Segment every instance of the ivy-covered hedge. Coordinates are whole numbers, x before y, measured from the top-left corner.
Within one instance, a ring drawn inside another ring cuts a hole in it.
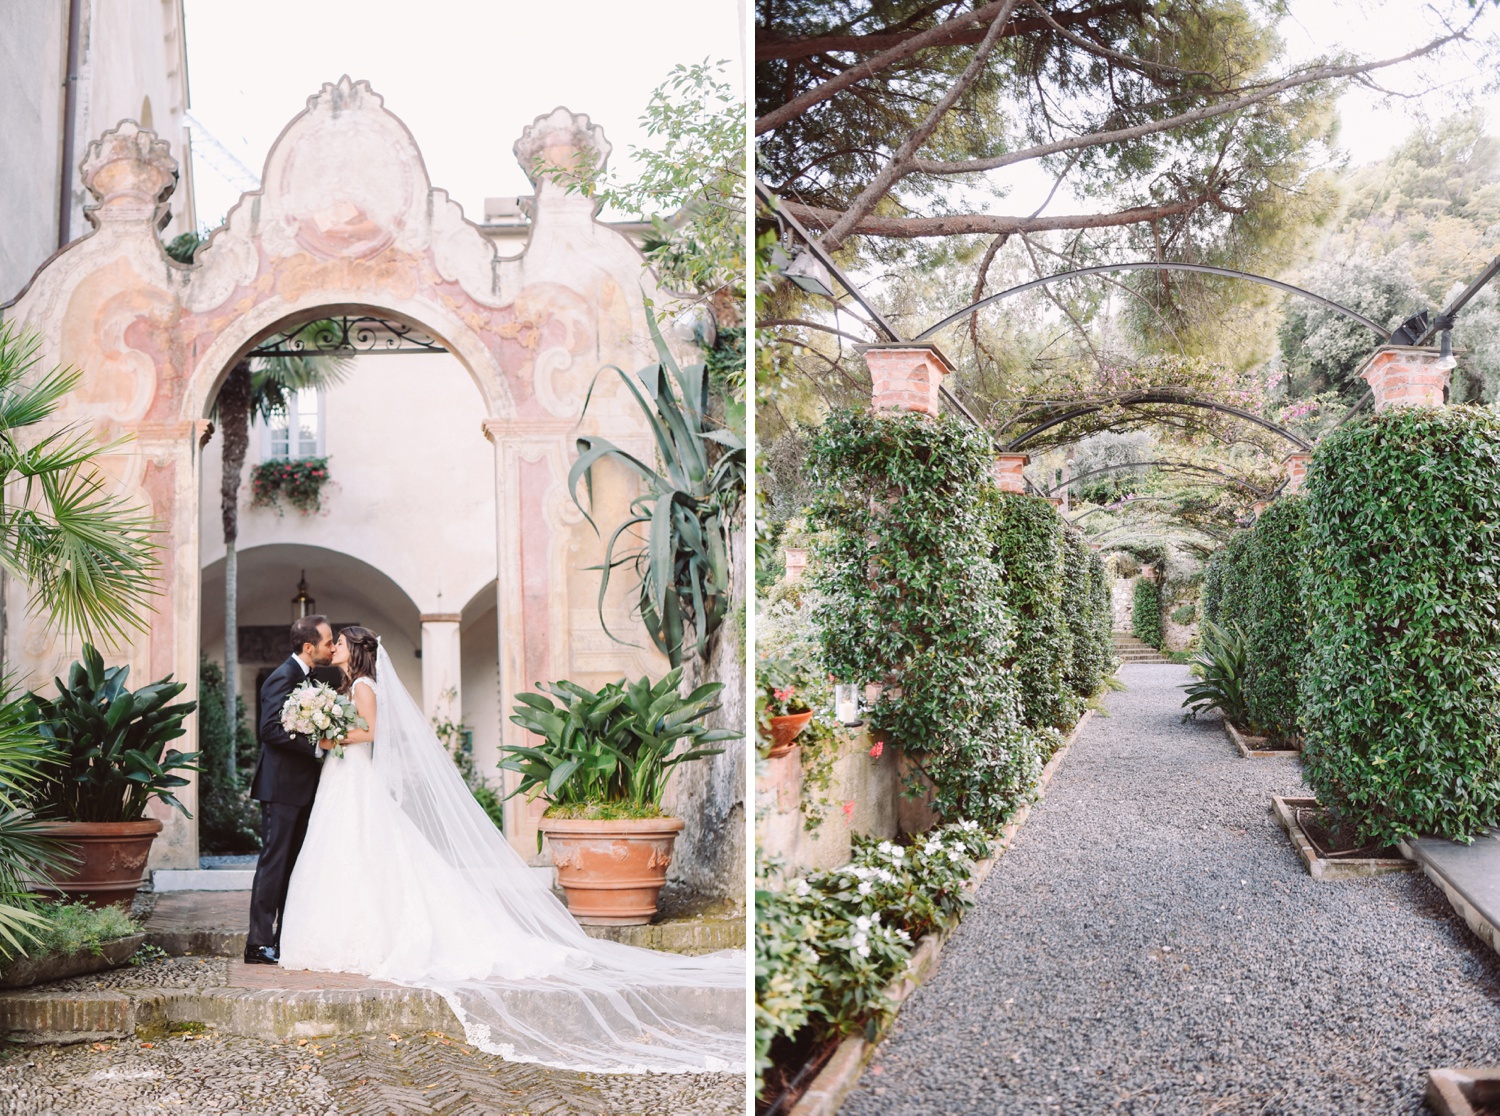
[[[1141,577],[1136,580],[1132,606],[1132,631],[1135,636],[1151,646],[1160,650],[1163,644],[1163,633],[1161,621],[1161,606],[1159,589],[1153,579]]]
[[[1113,656],[1111,586],[1102,557],[1087,546],[1081,533],[1067,528],[1062,535],[1064,551],[1064,583],[1063,606],[1066,622],[1072,637],[1072,645],[1065,676],[1067,687],[1078,701],[1074,712],[1080,711],[1080,705],[1098,691],[1111,667]]]
[[[1259,517],[1244,549],[1246,565],[1253,574],[1245,579],[1248,605],[1242,626],[1246,639],[1246,695],[1250,721],[1275,740],[1286,741],[1298,734],[1300,705],[1298,689],[1307,653],[1307,618],[1303,595],[1303,572],[1305,553],[1306,500],[1299,495],[1277,499]]]
[[[1253,577],[1247,552],[1249,544],[1249,532],[1236,532],[1211,558],[1205,571],[1202,602],[1204,618],[1227,630],[1237,625],[1243,630],[1249,622],[1250,594]]]
[[[809,462],[817,496],[811,520],[822,533],[813,576],[825,602],[818,612],[827,669],[839,679],[882,682],[886,688],[868,719],[873,733],[915,757],[936,786],[934,808],[944,820],[969,819],[997,827],[1027,798],[1041,770],[1042,741],[1022,720],[1017,676],[1007,666],[1014,654],[1001,565],[992,554],[988,530],[990,442],[982,432],[947,417],[842,411],[831,414],[812,442]]]
[[[1310,653],[1302,680],[1306,776],[1322,803],[1336,812],[1338,821],[1356,840],[1388,842],[1412,833],[1431,833],[1466,841],[1500,820],[1500,416],[1472,407],[1396,408],[1335,431],[1320,446],[1305,485],[1307,577]]]
[[[1002,567],[1005,598],[1013,623],[1014,669],[1019,680],[1022,715],[1028,727],[1044,730],[1068,728],[1082,710],[1066,680],[1073,653],[1073,633],[1064,614],[1064,570],[1063,523],[1054,506],[1043,498],[988,489],[985,502],[992,519],[993,554]]]

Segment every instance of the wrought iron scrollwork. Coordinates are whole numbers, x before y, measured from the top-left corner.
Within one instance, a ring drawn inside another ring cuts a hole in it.
[[[313,321],[273,335],[265,340],[247,355],[254,357],[283,356],[313,356],[327,354],[444,353],[448,351],[438,340],[402,321],[371,316],[338,316]]]

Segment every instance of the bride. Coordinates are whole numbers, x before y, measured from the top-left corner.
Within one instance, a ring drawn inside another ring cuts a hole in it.
[[[429,723],[396,676],[376,634],[356,625],[341,632],[331,661],[344,672],[343,686],[370,727],[347,735],[341,758],[324,739],[324,768],[284,907],[280,959],[283,968],[362,973],[378,979],[433,989],[449,1003],[473,1045],[507,1058],[591,1072],[744,1071],[746,960],[737,950],[696,957],[659,953],[588,937],[541,879],[509,845],[470,793]]]

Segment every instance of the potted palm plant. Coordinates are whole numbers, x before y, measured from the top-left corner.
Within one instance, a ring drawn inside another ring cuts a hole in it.
[[[596,692],[567,680],[540,686],[548,694],[520,693],[511,720],[538,736],[536,745],[504,745],[500,768],[520,773],[521,782],[512,795],[545,796],[550,804],[540,823],[539,843],[543,835],[551,844],[553,862],[570,911],[581,924],[636,925],[648,923],[655,914],[677,834],[685,822],[662,813],[661,800],[671,774],[679,764],[719,754],[723,749],[708,745],[741,737],[735,730],[707,728],[702,719],[720,708],[716,699],[724,684],[708,682],[684,696],[678,692],[682,671],[678,667],[653,686],[649,678],[609,683]]]
[[[58,696],[52,700],[33,692],[26,694],[26,713],[52,754],[57,775],[39,788],[32,803],[38,816],[49,819],[47,830],[77,852],[78,864],[69,870],[50,872],[40,890],[60,893],[99,906],[110,904],[127,907],[143,881],[151,844],[163,827],[159,820],[145,817],[148,803],[156,797],[191,817],[172,792],[190,781],[175,771],[196,771],[197,753],[185,754],[165,745],[185,733],[182,722],[197,703],[168,704],[187,687],[170,676],[132,692],[125,688],[129,666],[105,668],[101,654],[86,642],[82,662],[73,662],[66,684],[57,679]]]

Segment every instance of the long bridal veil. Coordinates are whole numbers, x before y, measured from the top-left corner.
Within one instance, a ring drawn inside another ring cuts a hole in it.
[[[423,713],[401,683],[383,647],[377,657],[377,715],[372,764],[384,790],[470,891],[462,900],[494,924],[515,927],[537,945],[529,957],[497,957],[489,974],[457,973],[437,957],[426,963],[433,971],[381,974],[390,979],[435,990],[451,1005],[472,1045],[507,1058],[590,1072],[668,1072],[743,1071],[746,1064],[746,958],[742,950],[695,957],[655,952],[588,937],[535,870],[512,848],[472,796]],[[536,969],[538,956],[552,958],[542,975],[520,975]]]

